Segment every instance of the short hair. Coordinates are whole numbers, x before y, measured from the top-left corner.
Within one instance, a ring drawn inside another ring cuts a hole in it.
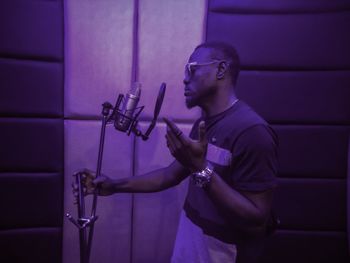
[[[225,60],[229,61],[229,71],[232,78],[233,84],[235,85],[237,81],[240,69],[240,60],[236,49],[230,44],[223,42],[215,41],[211,42],[205,42],[199,45],[194,49],[196,50],[202,48],[206,48],[211,49],[211,59]]]

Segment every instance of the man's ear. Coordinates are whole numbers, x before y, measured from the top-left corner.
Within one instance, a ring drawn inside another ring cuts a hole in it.
[[[218,80],[223,79],[226,72],[227,72],[229,65],[224,61],[222,62],[220,62],[218,68],[217,67],[217,72],[216,76]]]

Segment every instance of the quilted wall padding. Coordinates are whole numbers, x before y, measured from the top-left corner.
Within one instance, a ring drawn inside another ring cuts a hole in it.
[[[62,1],[1,1],[0,6],[0,154],[0,181],[1,189],[0,194],[1,200],[0,207],[2,214],[0,221],[0,243],[1,249],[0,262],[61,262],[62,236],[63,172],[63,17],[63,6]]]
[[[237,86],[237,94],[272,124],[278,134],[280,142],[279,153],[280,164],[279,173],[279,186],[276,191],[274,208],[281,221],[280,229],[268,240],[262,262],[349,262],[347,222],[347,194],[348,145],[350,130],[350,108],[347,101],[350,96],[350,36],[348,32],[350,25],[350,4],[345,1],[317,1],[311,4],[306,1],[269,1],[263,5],[258,1],[239,1],[209,0],[207,31],[207,39],[227,41],[237,47],[242,61],[242,70]]]
[[[295,123],[299,124],[303,123],[308,124],[349,124],[350,116],[350,110],[348,106],[348,95],[350,83],[348,70],[324,70],[320,71],[311,69],[303,71],[283,70],[279,69],[275,71],[255,68],[255,70],[243,70],[238,81],[237,91],[241,96],[246,98],[263,117],[268,118],[270,122],[291,124]],[[269,103],[269,107],[265,106]],[[254,96],[249,95],[254,93]],[[301,94],[297,96],[294,94]]]

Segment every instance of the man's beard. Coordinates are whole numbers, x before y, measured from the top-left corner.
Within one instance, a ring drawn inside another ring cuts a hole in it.
[[[186,106],[188,109],[192,109],[194,107],[198,105],[196,99],[190,98],[186,98],[185,101]]]

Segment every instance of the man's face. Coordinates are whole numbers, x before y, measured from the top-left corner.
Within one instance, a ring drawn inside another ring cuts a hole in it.
[[[185,67],[185,75],[183,81],[185,85],[184,90],[186,105],[189,109],[195,106],[201,106],[205,103],[210,103],[210,98],[215,94],[216,90],[216,77],[217,63],[211,58],[210,53],[211,53],[210,49],[204,48],[199,48],[193,52],[188,61],[190,65]]]

